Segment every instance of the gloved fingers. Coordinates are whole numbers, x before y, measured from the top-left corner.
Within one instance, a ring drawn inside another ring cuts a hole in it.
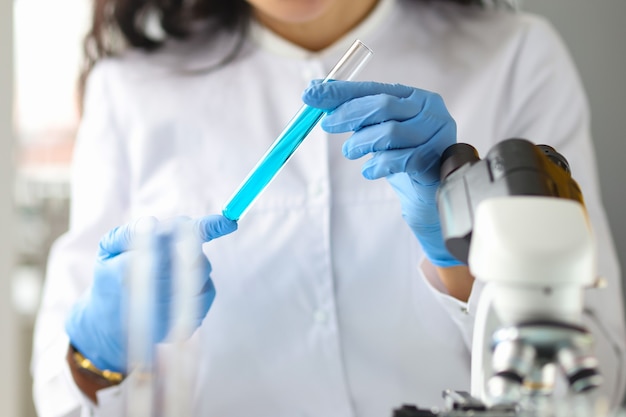
[[[119,226],[109,231],[99,242],[99,248],[98,257],[102,259],[106,259],[120,254],[133,248],[136,243],[137,235],[154,230],[159,221],[155,218],[150,216],[148,217],[143,217],[122,226]]]
[[[167,221],[160,221],[152,216],[146,216],[113,229],[106,234],[100,241],[99,246],[99,257],[105,259],[115,256],[132,249],[136,247],[139,238],[146,236],[151,236],[156,233],[170,233],[176,225],[191,221],[188,217],[181,216]]]
[[[387,94],[380,94],[356,98],[341,105],[325,116],[322,120],[321,125],[324,130],[330,133],[339,133],[351,131],[356,131],[365,127],[391,121],[403,121],[411,119],[417,116],[423,110],[425,103],[425,97],[419,97],[418,91],[413,91],[409,97],[399,97]]]
[[[191,325],[194,329],[198,327],[208,312],[215,298],[215,289],[212,281],[209,277],[205,282],[203,287],[198,293],[190,294],[182,300],[176,300],[176,296],[172,296],[166,299],[160,299],[155,302],[155,313],[153,316],[153,341],[158,342],[164,340],[173,329],[171,328],[176,325],[181,318],[191,321],[183,326],[187,327]],[[182,307],[179,303],[183,304],[184,308],[193,308],[185,313],[189,316],[180,316],[181,311],[174,311],[175,306]]]
[[[184,274],[192,278],[193,292],[196,295],[210,278],[211,266],[209,261],[203,252],[201,244],[208,239],[216,238],[237,228],[237,223],[222,216],[205,216],[198,219],[190,219],[178,218],[168,221],[170,227],[165,227],[153,236],[152,250],[154,255],[154,274],[158,299],[167,299],[179,291],[179,287],[173,281],[179,267]]]
[[[201,253],[198,260],[196,265],[197,275],[199,279],[201,289],[199,291],[200,294],[209,289],[213,288],[213,284],[210,275],[212,271],[212,267],[207,257],[202,253]]]
[[[433,142],[433,147],[437,141],[443,141],[444,149],[455,141],[456,133],[453,127],[445,124],[433,123],[429,120],[415,118],[408,121],[400,122],[391,121],[376,125],[366,127],[354,133],[343,145],[342,152],[349,159],[357,159],[369,153],[403,149],[411,149],[429,142]]]
[[[198,307],[198,315],[204,316],[208,310],[215,296],[215,288],[212,279],[208,278],[203,281],[202,286],[199,290],[194,292],[191,294],[186,294],[184,303],[195,303]],[[173,301],[176,297],[174,293],[170,296],[165,298],[156,299],[155,304],[159,317],[171,316],[173,313],[172,309]],[[175,294],[180,296],[180,290]]]
[[[439,181],[439,157],[432,152],[432,147],[426,146],[413,148],[394,150],[375,153],[372,158],[364,163],[362,167],[362,175],[367,179],[376,179],[399,173],[407,173],[412,180],[424,185],[433,184]]]
[[[311,83],[305,90],[302,95],[302,99],[307,105],[328,111],[336,108],[346,102],[361,97],[383,94],[401,97],[409,97],[415,88],[399,84],[389,84],[373,82],[337,81],[323,83]]]
[[[207,285],[207,282],[211,281],[210,274],[213,271],[210,263],[206,256],[200,251],[195,255],[195,259],[189,259],[190,263],[186,264],[184,273],[186,275],[182,277],[174,277],[171,292],[172,296],[179,293],[181,291],[180,284],[182,279],[189,279],[190,289],[185,290],[196,295],[202,293]],[[172,271],[172,275],[177,272]]]
[[[209,215],[194,220],[196,229],[198,233],[198,235],[202,242],[207,242],[233,232],[237,230],[238,226],[237,222],[229,219],[221,215]]]
[[[152,324],[152,333],[151,337],[154,343],[158,343],[166,339],[171,330],[172,325],[171,302],[155,305],[155,314],[151,316]]]
[[[411,223],[408,218],[415,218],[422,224],[439,223],[439,216],[436,207],[436,195],[439,185],[438,181],[428,184],[419,184],[404,173],[387,176],[386,179],[398,194],[402,202],[402,208],[404,217]]]
[[[171,285],[172,267],[172,243],[174,238],[171,233],[165,232],[160,232],[155,235],[153,245],[154,255],[152,258],[152,264],[156,295],[157,299],[167,299],[172,291]]]
[[[214,300],[216,295],[216,291],[212,280],[210,278],[206,281],[204,286],[199,294],[195,296],[193,302],[195,302],[197,306],[197,318],[199,319],[198,326],[207,314]]]
[[[129,271],[128,270],[132,261],[132,252],[127,251],[110,258],[97,258],[94,270],[94,278],[92,284],[91,292],[96,295],[100,299],[106,299],[110,300],[119,296],[123,289],[125,280]]]

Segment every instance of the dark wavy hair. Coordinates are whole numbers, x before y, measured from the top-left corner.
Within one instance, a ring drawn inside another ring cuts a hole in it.
[[[86,78],[97,61],[101,58],[118,54],[127,46],[147,51],[154,51],[168,38],[183,39],[190,35],[190,29],[194,23],[209,19],[216,23],[210,27],[215,32],[225,30],[237,33],[243,38],[252,9],[247,0],[164,0],[93,0],[93,12],[91,26],[85,37],[83,45],[84,59],[79,82],[81,97]],[[158,19],[163,35],[157,38],[149,34],[149,19]],[[462,4],[481,4],[482,0],[447,0]],[[226,63],[236,55],[236,50],[223,59],[222,63]]]

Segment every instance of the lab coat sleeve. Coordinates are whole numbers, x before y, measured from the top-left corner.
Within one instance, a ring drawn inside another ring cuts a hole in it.
[[[33,387],[34,401],[39,417],[61,417],[94,415],[93,405],[76,386],[70,374],[65,359],[69,341],[64,329],[66,316],[70,308],[91,283],[94,262],[100,237],[108,230],[124,221],[128,205],[128,168],[124,151],[123,137],[118,133],[110,91],[111,76],[115,72],[110,62],[104,62],[97,65],[91,73],[87,84],[84,111],[75,146],[72,167],[72,195],[69,230],[55,242],[50,252],[42,301],[36,322],[31,370],[34,382]]]
[[[593,145],[590,132],[590,118],[587,100],[582,84],[571,58],[561,39],[548,22],[535,16],[523,15],[522,19],[524,30],[514,57],[510,62],[509,75],[502,102],[507,104],[503,110],[499,135],[494,141],[515,137],[528,139],[537,144],[549,144],[566,157],[570,164],[572,175],[581,187],[596,243],[597,259],[597,275],[606,278],[608,285],[605,289],[588,289],[585,293],[585,324],[594,336],[596,354],[600,361],[600,369],[605,381],[601,389],[613,406],[620,404],[625,388],[626,340],[620,270],[606,215],[602,205]],[[471,347],[473,317],[482,287],[481,283],[475,283],[468,303],[462,303],[433,289],[463,333],[467,342]],[[433,280],[432,272],[423,267],[426,276]]]

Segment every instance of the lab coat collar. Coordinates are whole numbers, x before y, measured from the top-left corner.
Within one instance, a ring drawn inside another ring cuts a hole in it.
[[[318,52],[312,52],[286,40],[262,25],[255,19],[251,19],[249,34],[251,41],[261,48],[271,53],[289,58],[302,59],[310,59],[318,57],[331,56],[336,56],[346,50],[357,39],[362,39],[370,34],[389,18],[394,6],[396,0],[379,0],[373,11],[368,15],[366,19],[336,42],[323,50]]]

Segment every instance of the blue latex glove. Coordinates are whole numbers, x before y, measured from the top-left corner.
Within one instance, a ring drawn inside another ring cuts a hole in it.
[[[237,223],[217,214],[196,219],[178,218],[170,222],[161,223],[153,218],[146,218],[114,229],[101,239],[92,285],[85,295],[73,307],[66,321],[66,331],[69,336],[70,343],[99,369],[125,373],[126,369],[126,349],[127,331],[123,314],[128,297],[127,278],[132,256],[140,233],[150,230],[156,262],[155,269],[155,326],[153,330],[154,344],[161,341],[168,335],[172,294],[171,275],[172,271],[171,254],[175,239],[172,223],[191,222],[200,244],[237,230]],[[200,252],[198,263],[204,283],[196,296],[200,307],[194,319],[196,328],[201,324],[209,309],[215,296],[215,290],[210,276],[211,266],[207,258]]]
[[[402,85],[361,82],[334,81],[326,83],[313,82],[303,93],[303,100],[307,105],[328,111],[321,123],[322,128],[329,133],[355,132],[343,145],[343,154],[349,159],[357,159],[371,153],[372,157],[362,167],[362,175],[368,179],[386,178],[400,197],[403,217],[417,237],[430,261],[436,266],[447,267],[462,264],[448,252],[444,245],[436,202],[436,194],[439,184],[440,157],[445,149],[456,142],[456,123],[449,113],[441,97],[434,93]]]

